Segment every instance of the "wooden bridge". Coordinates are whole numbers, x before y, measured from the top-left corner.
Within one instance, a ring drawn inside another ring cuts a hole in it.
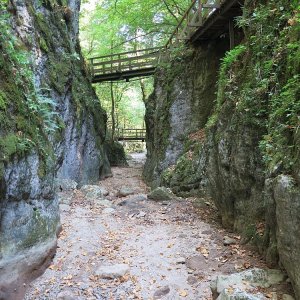
[[[105,81],[113,81],[124,80],[128,81],[132,78],[137,77],[143,77],[153,75],[156,69],[160,55],[163,48],[153,48],[141,50],[126,52],[122,53],[103,56],[91,58],[90,60],[92,67],[93,83]]]
[[[230,42],[230,48],[233,48],[235,43],[234,38],[234,29],[233,21],[235,17],[242,15],[242,6],[245,0],[193,0],[190,6],[183,16],[164,47],[147,49],[127,52],[91,58],[90,62],[92,69],[92,83],[107,81],[113,81],[124,80],[128,81],[132,78],[139,77],[143,77],[153,75],[157,67],[161,53],[168,51],[169,48],[176,47],[183,43],[189,43],[194,45],[206,40],[212,40],[217,38],[224,34],[228,34]]]
[[[116,134],[116,139],[119,141],[140,141],[144,142],[146,138],[146,129],[117,129]]]

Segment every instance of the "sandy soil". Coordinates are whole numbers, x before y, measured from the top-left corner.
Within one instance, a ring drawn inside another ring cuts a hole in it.
[[[59,238],[56,258],[44,274],[29,286],[25,299],[92,299],[171,299],[212,299],[209,283],[216,275],[231,273],[256,266],[263,267],[264,263],[256,253],[239,244],[239,237],[227,232],[220,227],[215,208],[207,199],[200,201],[201,205],[193,199],[181,199],[163,203],[147,200],[146,196],[148,189],[141,179],[142,166],[144,155],[135,155],[128,168],[114,168],[112,177],[98,183],[109,191],[107,198],[111,203],[113,210],[98,206],[84,198],[80,191],[73,192],[71,205],[62,205],[61,215],[63,230]],[[115,280],[98,278],[96,270],[103,265],[112,265],[123,262],[131,267],[129,273]],[[117,197],[118,192],[121,187],[129,187],[135,194],[125,197]],[[223,239],[225,235],[235,238],[238,244],[227,246],[223,246]],[[163,287],[169,291],[165,296],[153,297]]]

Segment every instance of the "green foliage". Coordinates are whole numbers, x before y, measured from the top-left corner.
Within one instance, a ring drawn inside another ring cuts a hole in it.
[[[285,169],[288,170],[292,168],[300,159],[298,148],[299,146],[296,137],[300,129],[300,75],[294,75],[282,89],[280,93],[272,98],[271,104],[271,112],[269,118],[269,122],[268,126],[269,130],[268,134],[264,136],[264,140],[261,141],[260,146],[264,154],[265,161],[272,167],[278,164],[282,164]]]
[[[144,123],[145,107],[141,91],[141,81],[134,81],[129,83],[121,82],[113,84],[113,90],[115,101],[115,116],[116,128],[124,128],[122,127],[131,128],[142,128]],[[111,88],[110,84],[105,83],[96,86],[96,92],[100,99],[101,99],[101,103],[106,111],[111,112],[112,107],[111,96]],[[148,97],[152,90],[153,83],[151,77],[150,79],[143,80],[146,92],[146,97]],[[112,118],[110,113],[108,116],[108,121],[110,128],[111,126]]]
[[[220,109],[220,108],[223,103],[225,99],[225,90],[227,82],[228,71],[230,67],[232,67],[233,64],[238,61],[242,54],[244,54],[247,49],[245,45],[238,45],[233,49],[227,52],[225,56],[222,60],[219,73],[218,89],[217,100],[217,110]]]
[[[52,99],[42,94],[43,91],[32,93],[27,99],[28,106],[32,114],[35,114],[37,118],[39,118],[43,123],[44,128],[46,133],[49,134],[55,132],[59,127],[57,124],[58,113],[56,111],[55,113],[56,104]]]
[[[185,10],[190,4],[189,0],[180,1],[176,0],[168,0],[164,1],[156,0],[143,1],[129,0],[105,0],[99,2],[93,6],[93,1],[85,1],[82,6],[80,33],[81,45],[85,56],[90,57],[153,47],[164,45],[170,34],[174,29]],[[116,104],[115,118],[116,122],[116,127],[130,127],[135,128],[143,126],[145,109],[144,103],[152,90],[153,82],[152,78],[148,78],[141,81],[133,81],[129,83],[114,83],[113,88],[113,92]],[[104,107],[109,113],[109,123],[111,119],[112,102],[110,86],[105,84],[95,86],[97,93]],[[179,48],[173,51],[178,51],[184,53],[183,48]],[[167,54],[173,56],[180,54],[171,52]]]
[[[112,50],[115,53],[125,50],[138,49],[155,46],[160,46],[164,44],[177,24],[182,15],[190,4],[190,0],[177,1],[179,0],[168,0],[164,1],[156,0],[141,1],[131,0],[121,0],[117,1],[111,0],[104,0],[95,5],[89,1],[83,6],[83,10],[81,16],[81,39],[85,54],[94,55],[101,55],[110,54]]]
[[[246,36],[244,44],[230,51],[222,61],[218,85],[218,99],[215,112],[208,123],[208,127],[214,125],[217,119],[223,115],[225,110],[236,110],[232,123],[237,122],[257,128],[257,136],[264,136],[260,143],[260,148],[267,166],[271,169],[275,166],[280,165],[284,171],[289,173],[297,169],[300,165],[299,149],[300,83],[300,43],[299,2],[283,0],[279,1],[272,0],[265,4],[246,4],[243,16],[239,18],[238,23],[244,30]]]

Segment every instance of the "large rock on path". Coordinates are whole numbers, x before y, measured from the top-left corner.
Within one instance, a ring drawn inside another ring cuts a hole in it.
[[[85,185],[81,187],[81,191],[85,196],[86,198],[91,199],[95,199],[104,197],[108,195],[109,193],[106,189],[97,185]]]
[[[126,264],[115,264],[117,265],[106,266],[102,266],[97,269],[95,273],[95,274],[101,278],[108,279],[113,279],[118,278],[124,276],[128,271],[129,273],[129,266]]]
[[[121,198],[124,197],[126,197],[130,195],[134,194],[134,192],[132,188],[128,187],[122,187],[118,192],[117,196]]]
[[[274,285],[281,283],[286,279],[286,275],[282,271],[273,269],[266,269],[266,270],[255,268],[253,269],[242,272],[229,275],[221,275],[217,276],[216,280],[212,282],[211,287],[212,291],[214,295],[219,295],[218,300],[225,300],[229,299],[234,300],[254,300],[263,299],[260,294],[255,295],[251,295],[246,292],[252,287],[253,288],[261,287],[262,288],[268,288]]]
[[[239,290],[232,291],[231,289],[224,289],[220,295],[218,296],[217,300],[266,300],[266,297],[259,293],[255,294],[255,295],[247,293],[247,292]]]
[[[150,199],[156,201],[166,201],[177,199],[177,198],[168,188],[164,187],[159,187],[155,189],[148,194],[148,199]]]

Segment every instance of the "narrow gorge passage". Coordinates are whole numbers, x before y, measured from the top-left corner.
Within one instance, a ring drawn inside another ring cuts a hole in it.
[[[212,299],[210,285],[212,278],[219,274],[228,274],[251,267],[264,267],[262,260],[255,254],[239,245],[239,237],[231,235],[237,244],[224,246],[224,237],[230,235],[215,222],[216,212],[213,206],[205,199],[175,199],[171,201],[154,201],[147,199],[148,188],[141,179],[143,154],[133,154],[129,167],[113,167],[113,176],[99,183],[104,194],[109,193],[105,198],[95,198],[95,187],[84,188],[85,194],[80,189],[59,194],[62,226],[63,230],[59,236],[57,253],[52,264],[40,278],[30,284],[25,300],[40,299],[173,299]],[[116,277],[109,280],[101,277]]]

